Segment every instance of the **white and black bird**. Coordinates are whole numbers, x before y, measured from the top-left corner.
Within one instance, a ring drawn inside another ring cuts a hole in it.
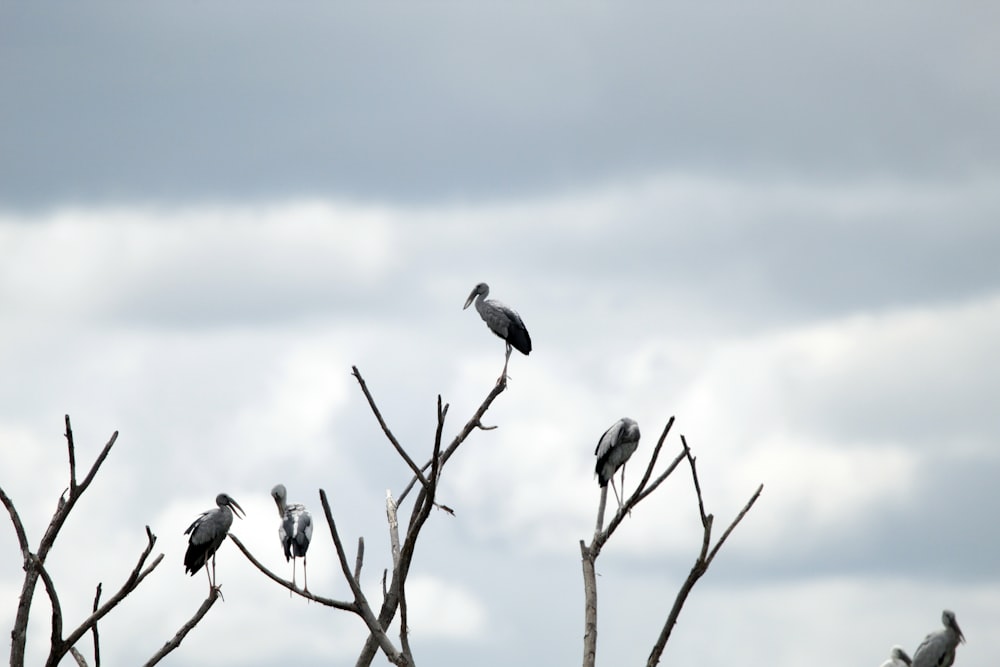
[[[306,568],[306,555],[311,539],[313,528],[311,515],[303,504],[287,504],[287,493],[284,484],[276,484],[271,491],[271,496],[275,501],[281,519],[278,532],[286,560],[291,560],[293,565],[293,586],[295,586],[295,558],[303,558],[304,590],[308,591],[308,584]]]
[[[882,663],[881,667],[911,667],[911,659],[902,647],[897,645],[892,647],[889,659]]]
[[[189,535],[189,544],[184,559],[185,571],[193,575],[211,559],[211,571],[206,567],[210,588],[216,588],[215,569],[215,553],[226,537],[233,521],[233,514],[242,519],[241,514],[245,514],[239,504],[226,493],[221,493],[215,498],[218,507],[204,512],[185,530],[184,534]]]
[[[627,461],[637,449],[640,437],[640,431],[636,421],[630,418],[624,417],[611,426],[601,437],[595,450],[595,454],[597,458],[595,470],[601,488],[605,488],[610,480],[621,510],[622,498],[618,496],[613,477],[616,472],[621,469],[622,494],[624,495],[624,466]]]
[[[497,383],[505,381],[509,359],[513,348],[527,355],[531,352],[532,346],[529,334],[521,318],[517,312],[498,301],[486,298],[489,293],[489,286],[485,283],[479,283],[473,289],[464,305],[463,310],[475,301],[475,308],[490,330],[506,341],[506,352],[504,370]]]
[[[956,648],[960,642],[964,644],[965,638],[957,623],[954,612],[946,609],[942,613],[943,628],[927,635],[914,654],[911,665],[915,667],[951,667],[955,661]]]

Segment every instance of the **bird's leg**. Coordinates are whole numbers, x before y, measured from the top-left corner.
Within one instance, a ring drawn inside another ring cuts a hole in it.
[[[205,569],[204,567],[208,581],[210,588],[210,590],[214,587],[208,565],[206,562]]]
[[[625,494],[625,483],[624,481],[625,467],[624,463],[621,468],[621,475],[622,497],[624,500]],[[619,512],[621,510],[621,506],[622,500],[620,500]],[[629,513],[630,515],[630,510]]]
[[[622,506],[622,502],[620,497],[615,486],[613,474],[609,481],[610,481],[613,490],[618,504],[618,510],[620,513]]]
[[[509,360],[512,352],[512,346],[507,342],[506,347],[505,362],[502,374],[498,379],[497,384],[505,383],[507,378],[507,372]]]
[[[307,556],[303,554],[303,562],[304,584],[304,590],[308,592],[307,566]]]

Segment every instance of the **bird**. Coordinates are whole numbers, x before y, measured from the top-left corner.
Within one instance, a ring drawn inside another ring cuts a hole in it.
[[[595,454],[597,458],[595,470],[601,488],[605,488],[610,480],[621,510],[622,504],[622,498],[618,496],[613,477],[617,470],[621,469],[621,480],[624,496],[624,465],[636,450],[640,439],[640,431],[636,421],[627,417],[623,417],[613,424],[601,437],[595,450]]]
[[[530,336],[521,318],[517,312],[496,300],[486,299],[489,293],[489,287],[484,281],[475,286],[465,303],[463,310],[475,301],[475,308],[490,330],[506,341],[506,354],[503,372],[498,380],[498,384],[506,380],[508,363],[513,348],[527,355],[532,351],[532,345]]]
[[[943,628],[927,635],[914,654],[911,663],[912,667],[951,667],[955,661],[956,648],[960,642],[964,644],[965,638],[957,623],[954,612],[946,609],[942,613]]]
[[[892,647],[890,654],[890,659],[882,663],[881,667],[911,667],[911,659],[902,647],[897,645]]]
[[[184,531],[185,536],[190,534],[189,543],[184,559],[185,571],[193,575],[207,563],[210,557],[212,562],[211,573],[206,566],[210,589],[217,588],[215,578],[215,553],[224,540],[232,524],[234,512],[238,518],[243,518],[240,514],[245,514],[237,502],[226,493],[219,493],[215,499],[218,507],[204,512]]]
[[[313,530],[311,515],[303,504],[286,504],[287,494],[285,486],[279,483],[272,488],[271,495],[275,501],[281,520],[279,526],[278,533],[284,552],[287,561],[291,559],[293,566],[293,588],[295,584],[295,559],[299,557],[303,558],[303,570],[305,579],[304,590],[308,591],[306,568],[306,555],[310,542]]]

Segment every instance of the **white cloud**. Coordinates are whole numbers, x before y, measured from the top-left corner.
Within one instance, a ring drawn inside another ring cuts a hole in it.
[[[0,316],[0,454],[7,488],[38,535],[66,481],[61,415],[70,412],[87,465],[115,427],[123,432],[77,519],[69,524],[52,567],[82,573],[66,586],[68,604],[86,608],[97,580],[112,581],[131,566],[149,522],[167,559],[131,612],[108,626],[107,655],[143,653],[128,641],[146,621],[156,626],[153,649],[204,596],[204,578],[182,576],[183,529],[225,489],[250,513],[237,533],[278,572],[287,571],[275,538],[276,513],[266,491],[279,480],[318,517],[317,486],[328,490],[346,543],[367,537],[366,584],[377,598],[379,573],[387,561],[382,493],[405,483],[409,474],[382,437],[349,371],[357,363],[391,426],[417,460],[429,453],[436,391],[451,405],[444,438],[454,433],[489,391],[502,366],[503,344],[461,303],[476,280],[490,280],[497,296],[522,311],[537,347],[510,360],[512,380],[484,420],[499,429],[475,432],[445,473],[439,500],[456,508],[456,519],[435,517],[415,563],[413,636],[474,643],[491,639],[493,625],[514,634],[513,609],[485,608],[483,587],[547,589],[531,565],[578,571],[578,540],[591,536],[599,491],[593,476],[593,449],[601,432],[624,414],[639,420],[644,436],[626,477],[633,486],[667,418],[678,418],[660,461],[671,460],[684,433],[698,458],[705,499],[719,526],[734,515],[761,481],[765,494],[716,562],[723,590],[713,604],[757,587],[750,599],[766,605],[766,583],[866,569],[858,544],[886,526],[874,519],[920,516],[928,471],[956,474],[941,482],[961,491],[997,439],[990,397],[998,394],[993,348],[1000,326],[1000,304],[990,275],[973,271],[954,284],[962,300],[927,295],[918,284],[898,283],[880,303],[843,295],[823,268],[837,253],[796,241],[795,225],[760,221],[830,206],[856,226],[818,222],[827,238],[844,247],[872,216],[954,205],[961,189],[908,206],[910,191],[790,190],[668,178],[636,188],[500,207],[392,210],[308,203],[256,208],[96,210],[0,221],[2,293],[8,308]],[[226,545],[219,560],[228,599],[185,644],[181,654],[228,665],[294,648],[306,656],[350,657],[365,637],[359,620],[287,601]],[[604,554],[608,588],[663,593],[649,572],[688,562],[700,538],[689,472],[683,464],[664,488],[635,511]],[[937,581],[972,551],[988,555],[992,539],[981,531],[996,509],[981,479],[980,497],[948,492],[934,499],[950,522],[953,551],[937,557],[910,527],[888,537],[903,544],[897,586],[916,592],[932,572],[942,600],[965,585]],[[334,597],[346,595],[325,529],[318,527],[310,557],[310,585]],[[496,581],[451,580],[450,571],[472,548],[528,565],[523,571],[490,573]],[[787,234],[798,263],[819,268],[801,274],[814,309],[778,297],[796,266],[776,266],[774,251]],[[927,228],[907,241],[922,257],[965,244],[988,247],[970,222],[951,237]],[[253,626],[254,639],[231,654],[211,651],[213,632],[236,643]],[[536,610],[537,618],[576,613],[576,602],[559,599]],[[772,664],[791,664],[806,655],[803,643],[778,636],[789,645]],[[990,586],[996,568],[983,555],[979,569],[957,574]],[[896,240],[871,238],[868,270]],[[980,599],[970,623],[997,617]],[[585,233],[573,234],[572,216],[589,210]],[[806,608],[809,599],[789,593],[776,602]],[[518,652],[504,648],[494,657],[505,664]],[[705,645],[688,645],[686,656],[704,656]],[[423,625],[437,616],[447,620],[440,628]]]
[[[407,582],[407,601],[410,621],[409,628],[414,637],[421,640],[440,639],[470,641],[482,639],[488,628],[488,614],[486,608],[473,593],[438,577],[411,572]]]

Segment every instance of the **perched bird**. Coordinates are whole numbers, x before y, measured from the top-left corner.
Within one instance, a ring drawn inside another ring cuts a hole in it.
[[[624,465],[637,448],[640,437],[640,430],[635,420],[626,417],[619,420],[608,429],[601,437],[595,451],[597,459],[595,468],[600,487],[605,488],[610,480],[621,510],[622,503],[614,484],[614,473],[621,468],[621,481],[623,488],[622,494],[624,495]]]
[[[190,534],[189,545],[184,558],[185,571],[193,575],[206,564],[210,557],[212,562],[211,571],[206,567],[210,588],[216,588],[215,571],[215,553],[226,537],[233,521],[234,512],[242,519],[243,510],[235,500],[225,493],[220,493],[216,498],[217,508],[204,512],[185,530],[184,534]]]
[[[915,667],[951,667],[955,661],[956,648],[960,642],[964,644],[965,638],[957,623],[955,615],[951,610],[943,610],[942,617],[943,628],[927,635],[914,654],[911,665]]]
[[[911,667],[911,659],[902,647],[897,645],[892,647],[890,654],[890,659],[885,661],[880,667]]]
[[[301,557],[303,561],[303,570],[305,579],[304,590],[308,591],[306,568],[306,555],[310,542],[313,529],[311,515],[303,504],[287,504],[287,495],[285,486],[281,484],[276,484],[271,491],[271,495],[275,501],[281,519],[278,532],[287,562],[292,559],[293,567],[293,587],[295,583],[295,558]]]
[[[463,311],[475,300],[475,308],[490,330],[506,341],[506,352],[504,369],[502,374],[498,380],[498,384],[506,380],[508,363],[513,347],[527,356],[531,352],[532,346],[529,334],[520,316],[514,310],[495,300],[486,299],[489,293],[489,286],[485,283],[479,283],[473,289],[463,307]]]

